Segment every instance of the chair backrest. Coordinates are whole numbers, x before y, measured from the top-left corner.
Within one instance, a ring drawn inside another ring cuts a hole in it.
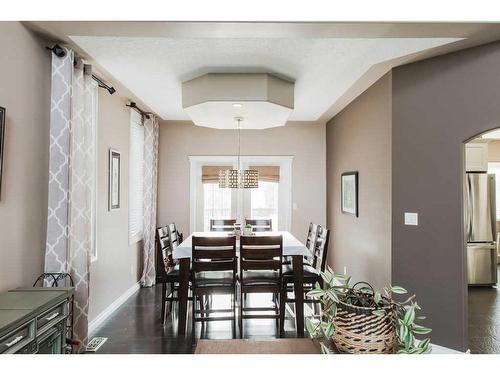
[[[216,232],[225,231],[232,231],[234,230],[234,226],[236,222],[236,219],[211,219],[210,222],[210,231],[218,231]]]
[[[157,266],[156,271],[159,276],[166,276],[166,269],[167,269],[173,266],[172,249],[170,245],[170,241],[168,233],[168,226],[158,227],[156,236],[157,246]]]
[[[283,240],[282,235],[274,236],[260,236],[240,236],[240,274],[241,280],[244,280],[246,271],[258,270],[263,271],[267,270],[272,271],[277,271],[277,279],[281,279],[283,248]]]
[[[309,227],[308,232],[306,240],[306,246],[311,252],[312,253],[314,252],[314,248],[316,241],[318,233],[318,224],[313,224],[312,221],[309,225]]]
[[[314,247],[314,256],[312,265],[316,270],[320,271],[324,271],[325,269],[328,249],[330,230],[329,230],[318,225],[317,236]]]
[[[248,224],[252,225],[253,231],[256,232],[272,231],[272,219],[246,219],[246,224]]]
[[[192,268],[195,285],[196,283],[196,275],[201,272],[224,271],[233,271],[233,281],[236,282],[237,268],[236,243],[236,236],[204,237],[192,236]]]
[[[181,240],[181,235],[178,231],[175,223],[172,223],[167,226],[168,237],[169,235],[170,246],[172,249],[172,251],[181,243],[182,239]]]

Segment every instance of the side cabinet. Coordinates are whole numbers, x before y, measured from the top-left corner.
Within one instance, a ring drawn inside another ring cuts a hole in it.
[[[465,145],[465,156],[466,172],[487,172],[488,168],[488,143],[469,143]]]
[[[69,305],[72,297],[73,288],[27,288],[13,290],[6,293],[0,294],[0,354],[64,354],[66,350],[66,335],[70,309]]]

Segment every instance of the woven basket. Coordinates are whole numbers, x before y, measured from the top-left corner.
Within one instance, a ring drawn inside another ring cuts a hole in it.
[[[394,353],[397,346],[397,339],[395,331],[395,314],[392,306],[383,307],[386,313],[382,318],[371,313],[377,308],[371,307],[362,307],[356,306],[343,302],[338,302],[335,320],[335,330],[333,336],[333,340],[338,351],[343,353],[360,354],[387,354]]]

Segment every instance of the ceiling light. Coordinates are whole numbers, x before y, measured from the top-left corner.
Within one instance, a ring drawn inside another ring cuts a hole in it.
[[[244,106],[240,103],[234,103],[231,105],[235,108],[241,108]]]

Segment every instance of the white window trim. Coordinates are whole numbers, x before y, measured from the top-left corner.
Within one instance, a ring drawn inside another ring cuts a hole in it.
[[[94,115],[93,122],[94,154],[95,159],[94,164],[95,171],[94,176],[94,194],[92,204],[92,208],[93,212],[91,226],[92,224],[92,237],[91,242],[92,244],[90,260],[91,263],[97,261],[98,257],[98,190],[99,160],[98,132],[99,126],[99,88],[97,83],[94,81],[92,82],[93,98],[92,104],[93,108],[92,111]]]
[[[130,212],[132,205],[130,200],[131,198],[130,190],[131,182],[130,184],[131,177],[130,168],[131,154],[129,151],[129,197],[128,220],[129,244],[130,246],[138,242],[143,240],[143,227],[139,232],[135,234],[131,233],[130,218]],[[129,126],[131,127],[133,121],[137,125],[143,126],[142,122],[142,118],[140,114],[132,108],[130,111],[130,122]],[[130,150],[132,139],[130,135],[129,146],[129,150]],[[131,129],[128,130],[131,132]]]
[[[241,156],[241,164],[244,169],[251,165],[276,165],[280,166],[280,185],[279,192],[280,196],[278,212],[279,212],[279,230],[290,231],[292,220],[292,180],[293,160],[294,156]],[[237,164],[237,156],[194,156],[188,156],[190,164],[190,233],[195,232],[197,227],[202,228],[204,224],[199,222],[198,212],[201,212],[199,205],[204,203],[200,198],[202,194],[201,178],[203,165],[233,165],[235,168]],[[203,216],[200,220],[203,221]]]

